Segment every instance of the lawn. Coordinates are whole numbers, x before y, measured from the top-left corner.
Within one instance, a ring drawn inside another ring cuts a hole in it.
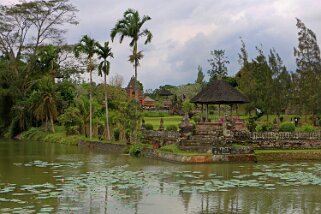
[[[182,118],[182,116],[167,116],[163,117],[144,117],[145,123],[146,124],[152,124],[154,129],[155,130],[159,129],[160,121],[161,118],[163,118],[165,128],[169,125],[176,125],[178,127],[181,122]]]

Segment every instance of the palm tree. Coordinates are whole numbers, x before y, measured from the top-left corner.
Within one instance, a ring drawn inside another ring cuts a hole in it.
[[[142,27],[145,22],[152,19],[148,16],[144,16],[141,18],[137,10],[129,9],[123,13],[123,18],[116,23],[115,27],[111,30],[111,34],[110,35],[112,40],[112,42],[118,33],[120,36],[120,42],[121,44],[123,40],[126,36],[127,37],[131,38],[130,47],[134,48],[133,49],[129,61],[132,62],[135,70],[135,79],[134,88],[135,98],[136,100],[137,74],[137,68],[139,65],[139,61],[143,56],[141,51],[138,51],[138,38],[146,36],[145,45],[151,42],[152,37],[152,33],[147,29],[142,30]]]
[[[34,115],[37,120],[41,120],[46,122],[46,128],[48,128],[48,121],[50,120],[52,132],[55,132],[53,121],[56,120],[58,114],[56,105],[57,101],[56,91],[55,90],[55,86],[50,77],[46,76],[39,80],[38,85],[38,90],[32,95],[33,97],[34,105],[33,103]]]
[[[105,95],[105,99],[106,119],[106,123],[107,135],[107,139],[110,140],[110,134],[108,116],[108,105],[107,86],[107,75],[109,74],[110,68],[110,62],[106,59],[113,56],[113,52],[112,54],[111,49],[109,46],[109,42],[105,42],[103,47],[100,43],[96,42],[98,43],[96,44],[97,48],[96,52],[100,60],[101,58],[102,60],[98,67],[98,73],[101,77],[104,74]]]
[[[90,140],[92,137],[92,73],[95,68],[95,66],[93,62],[93,57],[96,52],[96,41],[88,36],[86,35],[84,35],[80,41],[76,46],[75,49],[75,53],[76,57],[79,57],[80,53],[83,53],[87,55],[87,72],[89,72],[90,76],[90,131]]]

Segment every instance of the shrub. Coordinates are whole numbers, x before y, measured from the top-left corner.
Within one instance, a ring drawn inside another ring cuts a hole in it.
[[[194,104],[189,101],[191,100],[186,99],[182,104],[182,109],[184,113],[188,113],[192,112],[195,108],[195,105]]]
[[[283,116],[279,116],[281,117],[279,118],[281,123],[283,122],[284,118]]]
[[[312,126],[308,124],[307,124],[303,125],[303,126],[300,130],[300,131],[307,132],[312,132],[317,131],[315,130],[317,129]]]
[[[69,135],[78,135],[79,133],[79,126],[75,126],[77,125],[73,126],[68,126],[64,127],[66,128],[66,134]]]
[[[192,118],[192,121],[193,119],[195,123],[197,123],[201,121],[201,117],[196,115],[195,114]]]
[[[279,131],[282,132],[294,132],[295,130],[295,125],[293,123],[289,122],[285,122],[281,124],[279,128]]]
[[[252,132],[256,131],[256,128],[257,124],[255,123],[255,119],[253,118],[249,118],[249,120],[247,124],[247,127],[250,132]]]
[[[131,145],[129,149],[129,153],[131,156],[138,157],[141,153],[141,152],[143,149],[144,148],[142,144],[140,143],[135,143]]]
[[[115,128],[114,131],[113,135],[114,133],[114,139],[117,141],[119,141],[120,137],[120,132],[119,128]]]
[[[263,123],[265,124],[260,124],[256,126],[255,130],[258,132],[267,132],[272,131],[273,125],[270,123]]]
[[[167,125],[166,128],[167,131],[177,131],[178,129],[177,125],[171,124],[172,125]]]
[[[130,140],[131,130],[130,129],[126,129],[125,134],[126,141],[127,139],[129,141]]]
[[[33,127],[31,128],[27,131],[22,133],[21,137],[22,139],[35,140],[39,141],[43,140],[46,135],[46,133],[42,130],[39,128],[35,128]]]
[[[144,123],[144,128],[147,130],[153,130],[154,129],[152,124],[148,123],[146,123],[145,125]]]

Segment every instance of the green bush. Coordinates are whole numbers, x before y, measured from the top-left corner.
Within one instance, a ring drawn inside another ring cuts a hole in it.
[[[167,131],[177,131],[178,129],[177,125],[171,124],[169,125],[167,125],[166,128]]]
[[[192,118],[192,120],[196,123],[197,123],[201,121],[201,117],[198,115],[194,115]]]
[[[293,123],[289,122],[285,122],[281,124],[279,128],[279,131],[282,132],[294,132],[295,130],[295,125]]]
[[[144,148],[142,144],[140,143],[135,143],[131,145],[129,149],[129,154],[132,156],[136,157],[140,156],[141,152],[143,149]]]
[[[66,134],[69,135],[79,135],[79,126],[75,125],[76,126],[67,126],[65,127],[66,131]]]
[[[126,141],[127,139],[129,141],[130,140],[131,130],[130,129],[126,129],[125,134]]]
[[[113,135],[114,133],[114,139],[117,141],[119,141],[120,137],[120,132],[119,128],[115,128],[114,131]]]
[[[42,130],[39,128],[35,128],[33,127],[31,128],[27,131],[23,132],[21,136],[22,139],[33,140],[39,141],[43,140],[46,135],[46,133]]]
[[[144,123],[144,128],[147,130],[153,130],[154,128],[152,124],[148,123],[146,123],[145,125]]]
[[[254,118],[253,118],[249,118],[247,125],[248,130],[251,132],[257,131],[256,130],[257,123],[256,125],[255,120]]]
[[[184,113],[188,113],[192,112],[195,108],[195,105],[194,104],[189,101],[191,100],[186,99],[182,104],[182,109]]]
[[[316,128],[308,124],[306,124],[302,126],[302,129],[301,127],[299,131],[308,132],[312,132],[316,131]]]
[[[273,125],[270,123],[263,123],[265,124],[260,124],[256,126],[255,130],[258,132],[267,132],[272,131]]]

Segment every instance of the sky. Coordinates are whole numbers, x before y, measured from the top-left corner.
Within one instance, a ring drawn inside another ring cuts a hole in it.
[[[316,33],[320,46],[321,26],[321,0],[221,0],[134,0],[69,0],[79,11],[77,15],[79,22],[78,26],[68,26],[68,30],[65,36],[67,42],[72,44],[78,42],[83,35],[88,35],[98,41],[102,42],[110,40],[110,31],[128,8],[138,10],[141,15],[149,15],[152,19],[143,25],[153,33],[152,43],[144,45],[144,38],[140,40],[139,49],[143,51],[144,57],[141,61],[141,65],[138,69],[138,78],[143,84],[145,89],[154,89],[166,84],[177,85],[195,82],[197,75],[197,67],[201,65],[208,80],[207,70],[210,68],[207,60],[211,58],[210,51],[218,49],[223,49],[230,63],[227,67],[229,75],[235,75],[240,68],[238,61],[238,55],[241,45],[240,36],[245,43],[251,59],[256,57],[257,53],[254,47],[262,45],[266,55],[272,47],[279,53],[289,71],[295,71],[295,59],[293,55],[293,49],[298,43],[297,38],[296,17],[301,19],[306,25]],[[130,54],[129,39],[125,39],[121,45],[117,37],[111,45],[115,57],[111,61],[111,68],[110,75],[119,74],[124,77],[124,87],[134,74],[133,66],[127,61]],[[18,3],[18,0],[0,0],[6,4]],[[96,76],[96,82],[103,81]]]

